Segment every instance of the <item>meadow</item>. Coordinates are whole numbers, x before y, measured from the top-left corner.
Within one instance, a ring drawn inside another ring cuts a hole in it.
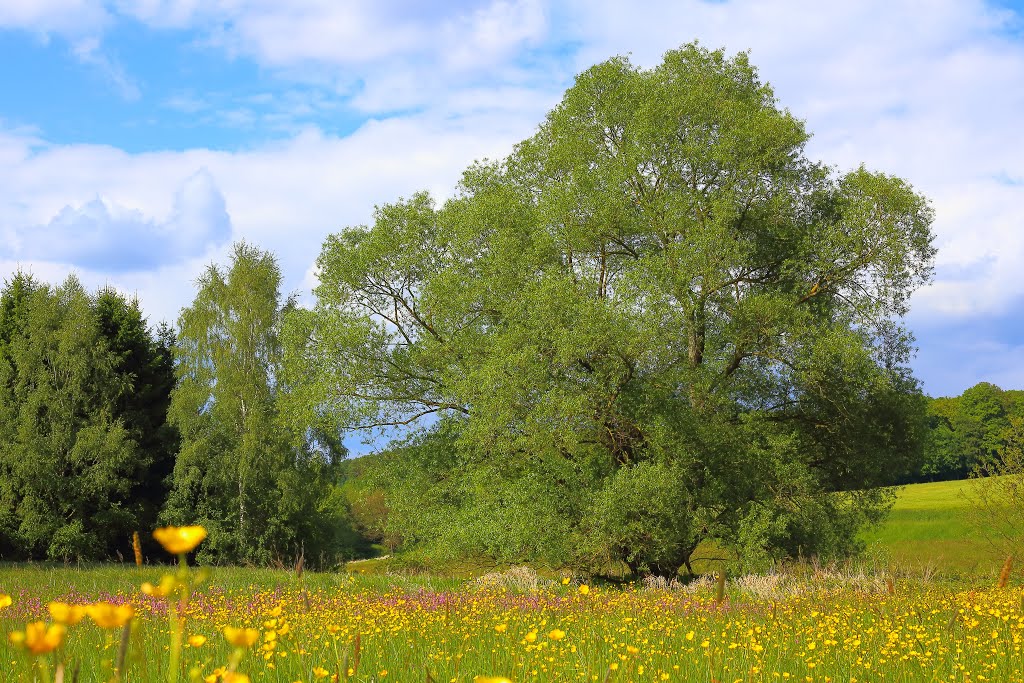
[[[204,570],[156,566],[49,567],[23,564],[0,567],[0,631],[9,635],[0,646],[0,669],[3,681],[235,681],[425,681],[429,683],[566,680],[599,682],[684,681],[727,683],[762,681],[1024,681],[1024,595],[1018,575],[978,558],[971,574],[965,564],[947,576],[861,564],[838,567],[794,566],[760,575],[734,577],[720,583],[708,576],[689,583],[654,581],[604,586],[564,572],[537,573],[524,567],[458,578],[388,572],[385,563],[354,563],[338,574],[232,568]],[[875,558],[887,544],[890,558],[906,552],[959,547],[946,542],[982,543],[965,532],[957,539],[955,486],[930,484],[907,488],[890,521],[871,538]],[[925,563],[926,555],[902,558]],[[970,552],[982,559],[980,545]]]

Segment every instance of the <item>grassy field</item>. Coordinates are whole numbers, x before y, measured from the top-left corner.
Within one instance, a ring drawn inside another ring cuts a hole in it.
[[[743,577],[730,581],[720,603],[715,583],[706,579],[686,586],[636,585],[623,589],[541,579],[523,569],[468,582],[417,577],[316,574],[299,579],[292,572],[221,570],[182,610],[180,681],[423,681],[440,683],[504,677],[513,681],[788,681],[1019,681],[1024,674],[1024,594],[1018,586],[954,592],[943,586],[824,571],[812,574]],[[0,567],[0,588],[12,596],[11,604],[0,611],[0,631],[16,632],[37,618],[51,622],[47,602],[131,604],[135,615],[127,628],[102,628],[89,617],[69,627],[59,647],[36,657],[10,642],[0,645],[0,672],[4,681],[54,680],[58,669],[84,683],[115,680],[168,681],[174,634],[167,600],[144,595],[135,587],[140,580],[157,580],[159,569],[42,569]]]
[[[837,569],[800,565],[780,573],[732,578],[721,587],[708,577],[685,585],[650,582],[621,587],[594,585],[553,570],[538,573],[522,568],[462,579],[391,573],[386,561],[351,563],[346,572],[297,574],[288,571],[232,568],[215,569],[207,581],[162,597],[158,588],[139,589],[146,582],[157,585],[169,567],[0,565],[0,681],[113,681],[216,683],[320,681],[423,681],[433,683],[570,680],[594,683],[688,681],[707,683],[913,681],[1024,681],[1024,598],[1019,569],[1002,588],[993,579],[1001,564],[967,522],[963,482],[917,485],[904,489],[888,523],[871,532],[869,560]],[[53,602],[75,606],[94,605],[84,617],[73,608],[50,607]]]
[[[951,481],[911,485],[903,488],[889,517],[880,527],[864,534],[869,546],[869,556],[877,557],[904,568],[945,573],[952,571],[972,575],[988,575],[998,572],[1004,558],[972,526],[970,501],[973,481]]]

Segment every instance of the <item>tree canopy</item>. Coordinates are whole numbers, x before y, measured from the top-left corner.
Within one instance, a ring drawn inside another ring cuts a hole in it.
[[[5,285],[0,298],[0,554],[9,558],[98,558],[129,550],[132,532],[155,524],[175,447],[173,434],[166,426],[166,400],[174,376],[169,363],[169,337],[155,338],[136,303],[108,290],[91,296],[73,276],[58,287],[49,287],[20,272]]]
[[[425,193],[378,208],[372,226],[354,226],[328,238],[320,256],[316,307],[289,315],[284,330],[289,414],[299,423],[408,432],[391,473],[392,504],[414,492],[423,505],[416,514],[390,516],[413,537],[471,552],[519,558],[568,558],[593,567],[612,559],[665,575],[686,564],[698,542],[711,537],[755,555],[848,550],[859,526],[885,509],[885,495],[873,489],[920,465],[924,403],[907,366],[912,340],[900,322],[912,291],[930,278],[933,258],[930,205],[903,180],[861,168],[842,174],[805,156],[805,125],[778,104],[747,59],[690,45],[668,53],[658,67],[643,70],[618,57],[584,71],[533,135],[502,161],[477,163],[466,171],[455,197],[438,207]]]
[[[352,540],[343,505],[331,500],[341,458],[346,454],[337,433],[302,427],[290,429],[279,419],[278,401],[289,389],[279,380],[281,356],[279,333],[282,317],[294,304],[280,295],[281,272],[273,255],[239,242],[226,269],[212,263],[199,280],[197,298],[181,313],[176,351],[178,383],[172,392],[169,419],[181,434],[181,449],[174,464],[173,487],[164,514],[172,524],[202,524],[210,532],[203,558],[221,561],[265,563],[309,551],[315,561],[321,552],[333,554]]]
[[[925,448],[925,459],[920,470],[908,477],[907,481],[963,479],[986,465],[1016,438],[1011,423],[1024,418],[1024,390],[1006,390],[987,382],[981,382],[964,391],[960,396],[929,399],[927,409],[928,430]]]

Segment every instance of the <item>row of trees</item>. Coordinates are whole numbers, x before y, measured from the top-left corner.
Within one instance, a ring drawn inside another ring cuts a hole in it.
[[[169,394],[171,334],[147,332],[136,307],[105,291],[91,298],[72,280],[55,291],[17,277],[3,293],[3,490],[0,494],[0,538],[10,553],[110,554],[131,529],[154,521],[201,523],[210,529],[209,558],[260,563],[304,549],[308,557],[357,546],[352,523],[394,547],[601,568],[619,560],[636,570],[672,575],[705,539],[741,550],[750,561],[785,555],[851,552],[860,526],[880,518],[892,497],[879,487],[916,474],[924,461],[927,406],[908,368],[910,338],[900,323],[912,291],[930,278],[933,256],[930,206],[905,181],[861,168],[843,175],[805,156],[805,125],[781,107],[746,58],[688,45],[648,71],[616,58],[584,72],[541,126],[505,160],[472,165],[454,197],[439,207],[426,193],[379,208],[372,226],[353,226],[327,238],[320,259],[316,306],[305,310],[282,296],[274,257],[241,243],[227,268],[211,266],[199,280],[197,298],[180,316],[173,352],[176,381]],[[341,434],[375,432],[383,453],[346,465]],[[118,335],[129,319],[140,329],[137,351]],[[143,386],[163,391],[147,424]],[[118,303],[118,315],[102,313],[105,299]],[[161,368],[161,384],[141,367]]]
[[[928,427],[924,461],[920,469],[908,481],[929,481],[965,478],[980,468],[984,467],[1015,439],[1013,421],[1024,420],[1024,390],[1004,390],[990,383],[982,382],[968,389],[960,396],[929,399],[927,407]]]
[[[348,522],[340,488],[344,451],[338,433],[293,426],[280,418],[279,397],[288,390],[279,380],[282,351],[278,337],[283,315],[292,304],[279,296],[280,273],[273,256],[239,243],[227,270],[211,265],[199,280],[196,300],[181,314],[177,335],[166,324],[151,330],[136,303],[109,289],[90,295],[73,276],[55,289],[21,273],[7,283],[0,297],[0,558],[98,558],[130,553],[132,533],[164,523],[205,525],[210,533],[203,560],[266,563],[308,552],[311,561],[360,552],[361,542]]]

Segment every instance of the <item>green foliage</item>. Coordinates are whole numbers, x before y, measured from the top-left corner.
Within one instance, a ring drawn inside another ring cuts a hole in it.
[[[284,314],[294,304],[289,300],[282,302],[280,292],[281,271],[272,255],[242,243],[235,245],[230,266],[225,269],[211,264],[201,278],[195,302],[180,315],[178,341],[174,349],[178,382],[171,396],[170,422],[181,434],[181,448],[174,467],[172,492],[165,511],[165,520],[177,524],[202,524],[210,532],[200,557],[211,561],[265,563],[305,552],[310,560],[344,551],[346,513],[330,506],[338,480],[338,464],[345,453],[336,435],[303,426],[289,430],[279,419],[278,401],[289,389],[279,378],[281,351],[278,336]]]
[[[335,423],[345,428],[420,434],[382,459],[380,485],[386,493],[387,529],[407,545],[427,543],[504,558],[555,557],[587,564],[604,554],[659,573],[673,574],[702,539],[713,539],[770,556],[846,552],[860,524],[877,517],[889,500],[852,492],[887,483],[921,465],[925,405],[907,367],[911,338],[899,323],[912,291],[930,277],[933,255],[930,206],[903,181],[861,168],[841,176],[804,156],[804,124],[780,108],[743,53],[733,58],[692,45],[670,52],[656,69],[640,70],[618,57],[584,72],[535,134],[503,162],[477,164],[466,171],[456,197],[438,209],[425,193],[377,209],[374,223],[329,236],[319,258],[318,306],[289,316],[283,331],[288,419],[295,424]]]
[[[1006,446],[1012,437],[1011,421],[1024,418],[1024,391],[1005,391],[990,383],[982,382],[964,391],[960,397],[930,399],[927,404],[927,419],[928,429],[925,450],[925,459],[920,472],[910,477],[907,481],[965,479],[980,466],[985,466]]]
[[[131,391],[124,392],[116,401],[113,411],[137,444],[132,490],[129,497],[134,501],[136,529],[147,530],[155,528],[160,510],[167,499],[178,443],[177,432],[167,424],[170,395],[175,383],[173,360],[174,332],[166,323],[162,323],[154,330],[148,326],[136,300],[129,301],[115,291],[108,289],[99,292],[96,298],[96,308],[101,330],[116,361],[116,372],[131,381]],[[141,534],[151,553],[156,553],[157,547],[148,534]]]
[[[0,552],[9,557],[93,558],[110,556],[121,549],[129,549],[131,533],[151,518],[162,499],[146,499],[144,483],[152,457],[142,445],[144,428],[124,411],[137,385],[138,377],[109,333],[121,325],[107,326],[106,312],[116,309],[135,313],[133,335],[143,357],[152,341],[136,307],[110,291],[91,297],[73,276],[57,289],[41,284],[20,273],[0,293],[0,533]]]

